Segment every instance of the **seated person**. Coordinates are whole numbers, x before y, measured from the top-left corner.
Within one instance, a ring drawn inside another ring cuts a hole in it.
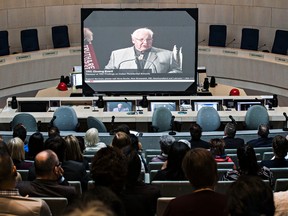
[[[176,141],[175,141],[171,146],[169,151],[167,160],[164,164],[162,168],[162,170],[159,170],[153,179],[153,181],[160,180],[171,180],[171,181],[175,180],[179,181],[183,180],[187,180],[187,179],[182,169],[182,161],[185,155],[190,149],[190,147],[186,144],[182,142]]]
[[[254,216],[259,215],[272,216],[274,215],[275,209],[273,197],[273,193],[270,187],[266,183],[262,181],[262,179],[256,176],[252,176],[242,175],[237,181],[232,184],[227,193],[228,197],[228,203],[227,208],[230,216]],[[285,214],[288,212],[286,210]]]
[[[101,142],[100,141],[98,130],[95,128],[91,128],[87,130],[84,137],[85,149],[85,153],[94,152],[94,153],[103,148],[107,147],[107,145],[105,143]]]
[[[44,137],[42,133],[40,132],[35,132],[29,137],[28,148],[29,150],[26,158],[30,160],[34,161],[35,156],[40,152],[44,150]]]
[[[0,215],[15,215],[28,216],[32,215],[51,216],[51,213],[49,208],[45,201],[36,198],[22,197],[19,193],[18,189],[15,188],[17,175],[17,171],[9,154],[6,144],[0,143]]]
[[[224,216],[229,215],[225,212],[227,200],[227,197],[214,191],[215,184],[217,183],[217,165],[215,161],[210,152],[202,148],[194,148],[187,152],[183,160],[182,167],[185,174],[191,185],[191,189],[192,193],[184,195],[177,197],[170,202],[164,213],[164,216],[194,215],[203,215]]]
[[[245,142],[244,141],[242,138],[235,138],[236,132],[236,125],[230,122],[228,123],[227,123],[224,129],[224,136],[225,148],[228,149],[236,149],[240,147],[243,147]]]
[[[287,154],[288,146],[288,142],[286,138],[280,135],[278,135],[274,137],[272,143],[273,152],[275,157],[271,160],[265,160],[261,161],[260,166],[264,166],[269,168],[273,168],[288,167],[288,160],[285,159],[285,158]]]
[[[134,31],[131,36],[132,42],[134,46],[127,48],[116,50],[111,53],[110,59],[108,63],[105,67],[105,69],[151,69],[151,73],[183,73],[173,55],[173,52],[168,50],[157,48],[152,46],[153,42],[153,31],[147,28],[139,28]]]
[[[129,108],[128,107],[124,107],[122,103],[118,103],[117,106],[118,107],[113,108],[113,112],[128,112],[129,110]]]
[[[246,145],[246,146],[238,148],[237,150],[237,154],[238,162],[239,166],[238,169],[234,169],[226,172],[222,177],[221,181],[230,181],[237,180],[240,176],[245,175],[257,176],[264,180],[269,180],[271,187],[273,186],[273,181],[272,183],[273,175],[269,168],[265,167],[260,167],[257,162],[257,158],[254,149],[250,145]]]
[[[216,139],[210,139],[211,148],[210,146],[210,151],[215,159],[215,160],[217,163],[224,162],[233,162],[233,161],[230,157],[225,154],[225,143],[223,139],[214,138]]]
[[[207,142],[201,139],[202,134],[202,130],[201,126],[196,123],[193,123],[190,128],[190,132],[191,138],[190,142],[191,144],[191,148],[203,148],[208,149],[210,148],[210,144]]]
[[[175,138],[173,136],[169,135],[162,135],[160,138],[159,142],[161,151],[160,155],[154,156],[156,157],[152,158],[151,162],[165,162],[167,160],[168,154],[170,147],[175,140]]]
[[[35,169],[36,179],[32,181],[22,181],[18,182],[17,187],[19,191],[22,196],[26,196],[28,195],[32,197],[66,197],[70,203],[77,198],[76,189],[72,186],[70,186],[63,176],[64,172],[57,156],[53,151],[49,150],[45,150],[37,154],[35,158]],[[66,185],[61,185],[60,183],[64,184]]]
[[[249,144],[254,148],[261,147],[270,147],[272,146],[272,142],[273,138],[272,137],[268,137],[269,133],[269,126],[265,124],[260,124],[258,128],[258,133],[257,133],[259,137],[256,139],[251,140],[246,143]]]

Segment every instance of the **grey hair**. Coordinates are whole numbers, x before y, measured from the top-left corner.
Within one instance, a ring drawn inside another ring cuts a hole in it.
[[[95,128],[90,128],[90,129],[86,131],[84,138],[85,146],[88,147],[92,147],[96,146],[96,145],[99,141],[99,134],[97,129]]]
[[[131,35],[132,39],[133,38],[137,37],[135,36],[142,32],[148,32],[151,36],[152,38],[153,36],[153,31],[151,29],[144,27],[146,28],[140,28],[135,30]]]

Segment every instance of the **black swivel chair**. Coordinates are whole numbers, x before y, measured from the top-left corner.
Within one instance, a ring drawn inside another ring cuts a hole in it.
[[[37,29],[29,29],[25,30],[22,30],[21,33],[21,38],[22,52],[28,52],[40,50],[39,46],[38,33]]]
[[[65,25],[61,25],[63,26],[56,26],[52,27],[52,39],[54,48],[59,48],[70,47],[69,35],[68,31],[68,27]]]
[[[249,50],[253,50],[257,51],[258,50],[259,36],[259,30],[257,29],[247,28],[243,28],[242,31],[241,44],[240,48],[243,49]]]
[[[227,28],[227,26],[225,25],[210,25],[209,30],[209,39],[208,46],[215,46],[222,47],[226,47]]]
[[[277,54],[287,55],[288,43],[288,31],[280,30],[276,30],[274,41],[271,52]]]
[[[10,53],[9,44],[8,35],[8,31],[4,30],[5,31],[0,31],[0,56],[9,55]]]

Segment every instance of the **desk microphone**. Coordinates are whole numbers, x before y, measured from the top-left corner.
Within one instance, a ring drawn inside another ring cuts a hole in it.
[[[174,130],[174,122],[175,116],[173,116],[172,115],[170,124],[171,128],[171,132],[170,130],[169,135],[176,135],[176,132]]]
[[[288,128],[286,127],[287,125],[288,117],[286,113],[287,112],[283,112],[283,114],[285,118],[285,124],[283,128],[283,131],[288,131]]]
[[[56,117],[57,116],[53,116],[49,124],[51,128],[52,126],[53,128],[53,122],[55,121]]]
[[[265,47],[267,45],[265,44],[264,44],[260,46],[259,45],[258,50],[261,48]]]
[[[235,126],[236,124],[237,126],[237,123],[231,114],[230,116],[229,114],[229,118]]]
[[[284,118],[285,116],[286,121],[288,121],[288,117],[286,113],[287,112],[283,112]]]
[[[200,41],[199,40],[198,44],[202,44],[201,43],[206,41],[206,39],[204,39]]]
[[[114,124],[115,116],[112,116],[111,123],[111,129],[109,134],[112,135],[114,134]]]
[[[228,43],[227,43],[226,47],[233,43],[236,39],[234,38],[233,40]]]

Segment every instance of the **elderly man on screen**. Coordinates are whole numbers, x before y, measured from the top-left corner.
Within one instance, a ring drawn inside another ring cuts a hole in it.
[[[132,33],[132,42],[134,46],[113,51],[111,55],[108,63],[105,67],[105,69],[137,69],[141,70],[144,69],[151,69],[153,73],[182,73],[178,63],[175,59],[172,51],[167,50],[158,48],[152,46],[153,42],[153,31],[147,28],[139,28]]]

